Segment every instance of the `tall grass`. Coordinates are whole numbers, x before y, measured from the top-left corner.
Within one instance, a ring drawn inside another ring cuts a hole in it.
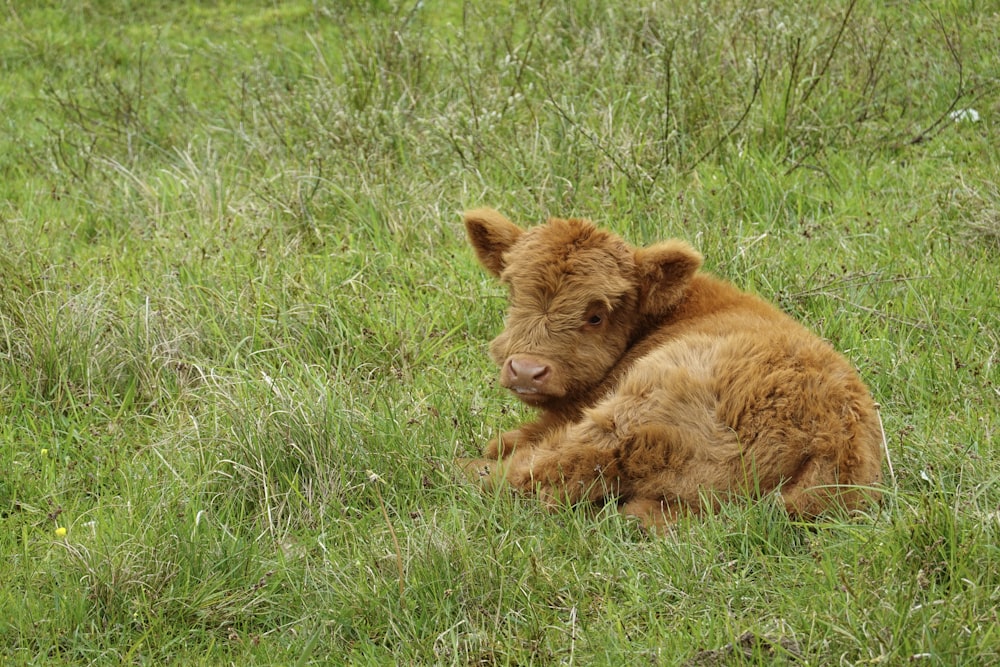
[[[308,664],[615,664],[640,661],[662,664],[990,664],[1000,659],[998,553],[998,299],[997,8],[989,3],[761,2],[318,2],[190,4],[103,0],[84,4],[12,2],[1,11],[0,260],[0,661],[15,664]],[[496,386],[484,344],[500,329],[504,293],[479,270],[464,243],[458,211],[487,203],[528,224],[551,215],[589,216],[640,244],[678,235],[700,247],[711,270],[778,303],[852,358],[880,402],[893,466],[883,505],[864,517],[832,516],[801,526],[765,502],[731,506],[653,539],[613,512],[545,512],[504,492],[483,495],[461,482],[450,464],[526,414]]]

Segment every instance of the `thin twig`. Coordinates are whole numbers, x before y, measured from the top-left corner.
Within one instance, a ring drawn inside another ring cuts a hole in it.
[[[862,305],[845,298],[832,293],[823,293],[823,295],[849,305],[853,308],[875,315],[882,319],[893,322],[924,331],[931,331],[931,326],[917,321],[896,317],[874,308]]]
[[[949,54],[957,69],[958,81],[955,93],[949,105],[931,124],[911,138],[907,143],[912,146],[929,141],[937,136],[952,124],[947,123],[961,100],[972,91],[966,84],[960,46],[955,44],[949,34],[940,13],[934,16],[935,22],[940,30]],[[978,95],[973,96],[970,102],[975,102],[995,92],[996,86],[984,86]]]
[[[751,98],[745,107],[741,115],[733,125],[728,128],[709,149],[700,155],[687,169],[689,173],[694,171],[697,166],[715,152],[724,142],[728,140],[745,121],[749,114],[760,93],[762,83],[764,76],[763,72],[767,70],[768,57],[766,57],[763,70],[758,67],[756,60],[754,60],[754,80]]]
[[[569,116],[569,115],[559,104],[555,99],[554,95],[547,85],[547,82],[543,82],[546,92],[548,102],[553,106],[561,118],[582,134],[587,137],[602,154],[613,163],[616,168],[625,175],[630,182],[637,184],[638,180],[637,176],[625,165],[620,161],[619,157],[613,154],[605,145],[595,133],[586,128]]]
[[[783,110],[784,117],[783,122],[783,134],[787,135],[793,107],[792,93],[797,83],[797,79],[801,62],[801,37],[795,37],[794,44],[791,55],[790,70],[788,84],[785,91]]]
[[[827,294],[830,288],[852,285],[862,283],[870,285],[877,284],[902,283],[918,280],[929,280],[931,275],[913,276],[899,276],[887,278],[878,277],[880,271],[868,271],[841,278],[835,279],[815,287],[788,294],[788,298],[794,299],[821,294]]]
[[[824,76],[831,63],[837,49],[845,31],[849,19],[857,3],[857,0],[851,0],[844,14],[844,16],[833,43],[821,68],[800,100],[800,104],[804,104],[809,98]]]

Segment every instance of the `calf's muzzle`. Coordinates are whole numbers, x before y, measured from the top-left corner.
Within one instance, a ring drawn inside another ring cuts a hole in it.
[[[522,397],[530,397],[534,395],[551,395],[555,389],[552,380],[554,374],[551,363],[542,358],[524,354],[508,356],[502,367],[500,380],[502,385]]]

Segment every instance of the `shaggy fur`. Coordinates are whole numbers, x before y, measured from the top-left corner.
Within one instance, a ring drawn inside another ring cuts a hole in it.
[[[467,472],[487,485],[505,482],[548,503],[617,502],[624,513],[638,517],[648,528],[670,522],[682,511],[697,511],[733,495],[752,497],[778,491],[786,509],[796,516],[814,516],[835,503],[854,509],[876,500],[882,459],[880,422],[870,394],[849,363],[830,346],[772,305],[699,270],[703,258],[686,243],[674,240],[639,249],[586,221],[553,219],[526,232],[495,211],[482,208],[465,214],[466,229],[480,263],[510,288],[510,307],[505,330],[491,343],[490,353],[500,367],[500,383],[540,411],[539,418],[488,443],[482,459],[461,461]]]

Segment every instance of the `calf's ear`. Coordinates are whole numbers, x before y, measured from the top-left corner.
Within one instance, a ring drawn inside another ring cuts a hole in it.
[[[645,248],[636,249],[635,258],[638,271],[639,291],[639,308],[644,314],[651,315],[663,314],[669,311],[683,296],[691,279],[702,263],[702,256],[684,241],[670,240]]]
[[[498,277],[505,267],[503,255],[521,236],[524,231],[497,211],[487,208],[482,208],[468,211],[464,215],[464,220],[469,239],[479,261],[485,268]]]

